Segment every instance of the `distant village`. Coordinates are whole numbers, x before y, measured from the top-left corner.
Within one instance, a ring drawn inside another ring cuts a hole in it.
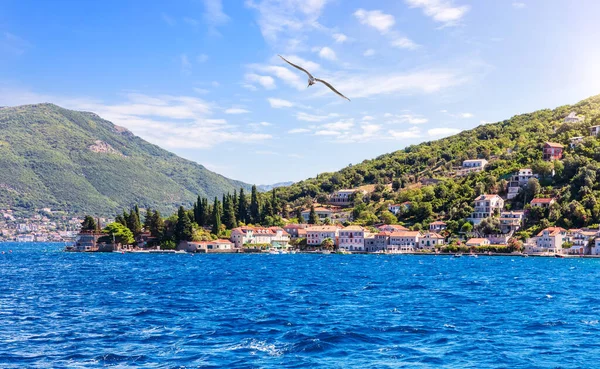
[[[531,255],[559,256],[568,255],[600,255],[600,229],[566,229],[558,227],[549,227],[525,240],[518,240],[515,235],[522,227],[528,214],[526,210],[505,210],[505,200],[512,200],[527,186],[531,179],[540,177],[530,168],[521,168],[508,179],[504,198],[497,194],[481,194],[473,200],[473,211],[466,220],[472,226],[455,233],[448,232],[446,222],[439,220],[429,223],[425,229],[410,229],[400,224],[375,224],[371,227],[352,224],[352,207],[356,197],[367,196],[369,191],[359,188],[338,190],[330,194],[326,203],[313,203],[311,207],[298,212],[297,222],[272,227],[242,226],[231,229],[228,237],[198,241],[180,241],[173,249],[163,250],[152,242],[152,235],[145,228],[130,246],[114,242],[98,241],[105,234],[97,230],[88,230],[79,234],[74,245],[69,247],[68,251],[165,252],[219,253],[292,253],[296,252],[345,253],[456,253],[460,252],[498,254],[516,253]],[[72,228],[82,220],[75,218],[54,221],[41,215],[25,220],[12,219],[9,211],[5,211],[1,227],[3,240],[38,241],[68,240],[73,235]],[[488,163],[485,159],[464,160],[455,176],[464,176],[484,170]],[[562,160],[564,145],[547,141],[543,147],[543,160],[551,162]],[[528,209],[548,209],[556,202],[555,198],[538,198],[528,200]],[[473,228],[490,219],[499,219],[499,233],[478,232]],[[400,218],[403,213],[410,211],[412,203],[388,204],[389,212]],[[584,118],[572,113],[563,119],[567,123],[581,122]],[[596,136],[600,135],[600,126],[592,126],[589,134]],[[582,141],[584,137],[573,137],[570,144],[574,147]]]

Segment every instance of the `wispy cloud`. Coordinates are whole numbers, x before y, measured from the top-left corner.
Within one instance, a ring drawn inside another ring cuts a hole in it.
[[[183,20],[184,22],[193,27],[197,27],[200,23],[200,21],[196,19],[189,17],[184,17]]]
[[[373,49],[368,49],[363,52],[363,55],[367,57],[375,55],[375,50]]]
[[[276,88],[275,79],[270,76],[261,75],[253,73],[247,73],[245,76],[245,80],[250,83],[257,83],[261,85],[263,87],[267,89],[272,89]]]
[[[421,8],[426,16],[430,17],[436,22],[441,23],[445,26],[452,26],[457,25],[467,12],[469,11],[470,7],[466,5],[460,6],[454,5],[452,0],[404,0],[411,8]]]
[[[342,33],[334,33],[332,36],[334,39],[336,43],[343,43],[348,41],[348,37],[344,34]]]
[[[300,90],[306,89],[306,76],[301,71],[297,71],[287,64],[277,56],[271,57],[271,64],[252,64],[247,67],[256,72],[268,74],[276,77],[288,85]],[[320,69],[320,65],[314,62],[302,58],[295,55],[284,55],[285,58],[296,64],[301,66],[309,71],[309,72],[314,73]]]
[[[415,125],[428,123],[428,119],[420,115],[410,114],[400,114],[398,115],[386,113],[385,116],[387,118],[386,123],[391,124],[407,123]]]
[[[361,24],[367,25],[376,29],[381,33],[386,33],[393,27],[395,23],[395,19],[392,15],[384,13],[379,10],[375,10],[369,11],[361,8],[354,12],[354,16],[358,19]]]
[[[188,54],[181,54],[180,57],[181,72],[187,75],[188,75],[191,73],[192,69],[192,65],[187,55]]]
[[[421,137],[421,132],[419,128],[415,127],[411,127],[410,129],[406,130],[398,131],[400,130],[389,130],[388,133],[392,138],[397,139],[402,139],[417,138]]]
[[[296,134],[303,133],[307,133],[311,131],[310,129],[302,128],[296,128],[288,131],[289,134]]]
[[[293,107],[294,103],[291,102],[283,99],[275,98],[268,98],[267,100],[272,108],[286,108]]]
[[[318,52],[319,56],[324,59],[331,60],[336,60],[337,58],[336,54],[331,48],[327,47],[322,47]]]
[[[223,5],[221,0],[203,0],[204,4],[205,10],[203,17],[206,23],[210,26],[213,31],[217,27],[227,23],[230,19],[228,15],[224,13],[223,9]]]
[[[391,42],[392,46],[399,48],[407,49],[412,50],[419,48],[419,45],[414,42],[408,38],[406,37],[398,37]]]
[[[526,4],[522,2],[513,2],[512,4],[513,8],[518,9],[522,9],[526,7]]]
[[[19,56],[32,46],[30,43],[24,39],[12,33],[8,32],[0,32],[0,56],[2,53],[6,53]]]
[[[234,107],[224,110],[225,114],[235,115],[239,114],[243,114],[250,113],[250,111],[246,109],[240,108],[232,108]]]
[[[333,113],[326,115],[319,115],[311,114],[303,112],[297,112],[296,114],[296,118],[301,121],[314,122],[320,122],[339,116],[338,114]]]
[[[169,15],[165,13],[162,13],[161,15],[161,19],[167,24],[170,26],[174,26],[176,24],[176,20],[172,17]]]
[[[209,57],[205,54],[199,54],[196,58],[197,62],[199,63],[203,63],[207,61]]]

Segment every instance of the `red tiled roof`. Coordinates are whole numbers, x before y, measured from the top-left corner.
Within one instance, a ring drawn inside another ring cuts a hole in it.
[[[561,227],[548,227],[540,232],[537,236],[539,237],[542,236],[544,231],[548,231],[550,236],[555,236],[560,233],[562,232],[566,232],[566,229],[565,229]]]
[[[563,148],[564,146],[558,143],[550,142],[546,142],[544,146],[545,147],[559,148]]]
[[[554,200],[554,198],[536,198],[531,201],[531,204],[549,204],[553,202]]]

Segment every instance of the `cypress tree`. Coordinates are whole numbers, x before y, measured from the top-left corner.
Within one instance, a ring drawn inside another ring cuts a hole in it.
[[[272,209],[272,216],[275,215],[279,214],[280,212],[278,201],[276,195],[276,188],[273,188],[272,191],[271,205]]]
[[[218,236],[220,232],[221,220],[221,216],[219,203],[217,197],[215,197],[213,208],[212,219],[212,233]]]
[[[250,218],[252,223],[260,223],[260,204],[258,198],[257,189],[255,185],[253,185],[252,188],[251,198],[250,209]]]
[[[225,226],[229,229],[232,229],[237,227],[237,221],[235,211],[235,207],[233,199],[233,197],[228,197],[227,200],[227,204],[224,204],[224,214],[225,214],[224,218],[225,218],[224,222]]]
[[[139,208],[137,204],[134,207],[134,208],[138,222],[139,222],[140,227],[141,229],[141,217]]]
[[[295,214],[296,212],[296,218],[298,219],[298,223],[301,224],[304,222],[304,219],[302,215],[302,211],[301,208],[297,208]]]
[[[311,224],[318,224],[319,220],[317,215],[315,211],[314,204],[312,204],[310,210],[308,223]]]
[[[146,232],[150,232],[150,230],[152,226],[153,214],[152,210],[148,207],[146,210],[146,212],[143,227]]]
[[[137,218],[137,213],[135,209],[131,209],[130,213],[127,219],[127,226],[134,235],[134,236],[138,236],[141,232],[141,223],[138,217]]]
[[[267,216],[268,217],[272,217],[273,215],[273,210],[271,205],[271,201],[266,200],[265,204],[262,209],[261,220],[261,222],[265,220]]]
[[[152,237],[159,237],[159,238],[163,236],[164,228],[164,222],[158,210],[155,210],[152,215],[150,227],[149,231],[150,231]]]
[[[185,210],[183,206],[180,206],[178,212],[178,220],[176,224],[175,231],[175,235],[176,241],[188,241],[192,240],[193,232],[192,224],[188,215]]]
[[[249,223],[248,214],[247,203],[246,196],[245,196],[243,188],[241,188],[238,200],[237,213],[237,219],[242,222],[247,223]]]

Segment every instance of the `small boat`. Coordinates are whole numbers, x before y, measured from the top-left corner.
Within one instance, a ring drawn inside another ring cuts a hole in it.
[[[320,253],[327,255],[331,254],[331,251],[327,250],[325,250]]]
[[[554,257],[557,258],[565,258],[565,256],[560,254],[554,254]]]
[[[296,254],[298,252],[296,250],[292,250],[288,253],[292,254]]]
[[[468,255],[469,257],[478,258],[478,255],[476,254],[470,254]]]
[[[462,254],[461,253],[457,253],[456,255],[455,253],[453,257],[457,258],[462,257]]]

